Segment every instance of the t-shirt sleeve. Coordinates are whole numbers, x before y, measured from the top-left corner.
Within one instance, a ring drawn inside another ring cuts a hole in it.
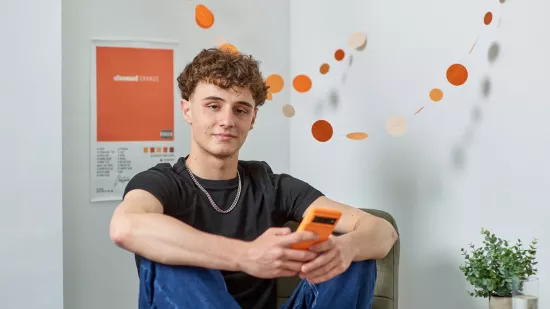
[[[307,182],[306,182],[287,174],[280,174],[278,177],[278,189],[277,191],[284,208],[290,220],[297,222],[300,222],[305,211],[316,199],[325,195]]]
[[[155,167],[137,174],[129,181],[124,191],[123,198],[125,197],[128,192],[136,189],[140,189],[149,192],[158,199],[163,206],[164,210],[164,213],[170,212],[171,209],[175,207],[177,202],[176,195],[178,188],[174,179],[169,176],[166,172],[161,169]]]

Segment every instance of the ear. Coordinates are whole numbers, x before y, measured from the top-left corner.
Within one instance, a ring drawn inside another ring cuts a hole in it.
[[[254,126],[257,115],[258,110],[257,106],[255,109],[254,107],[253,117],[251,123],[250,130],[252,130]]]
[[[180,103],[181,110],[184,118],[187,123],[191,125],[192,123],[191,107],[191,103],[188,100],[182,99]]]

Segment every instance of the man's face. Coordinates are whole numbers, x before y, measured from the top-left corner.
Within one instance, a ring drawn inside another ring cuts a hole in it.
[[[182,111],[185,119],[191,126],[193,142],[203,150],[212,155],[219,158],[223,158],[231,156],[238,152],[246,140],[248,133],[253,127],[257,111],[253,97],[249,89],[230,89],[224,90],[212,84],[204,83],[199,83],[189,101],[183,100],[181,102]]]

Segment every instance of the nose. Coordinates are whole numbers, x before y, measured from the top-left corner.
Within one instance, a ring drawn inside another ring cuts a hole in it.
[[[234,126],[235,126],[235,116],[233,110],[230,108],[226,108],[220,112],[219,115],[219,122],[220,126],[230,128]]]

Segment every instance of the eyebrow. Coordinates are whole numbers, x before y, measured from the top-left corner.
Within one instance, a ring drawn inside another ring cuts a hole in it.
[[[226,101],[222,98],[215,96],[209,96],[202,99],[205,101],[211,100],[214,101],[219,101],[224,102]],[[247,106],[251,108],[254,108],[254,106],[248,102],[244,101],[238,101],[235,103]]]

